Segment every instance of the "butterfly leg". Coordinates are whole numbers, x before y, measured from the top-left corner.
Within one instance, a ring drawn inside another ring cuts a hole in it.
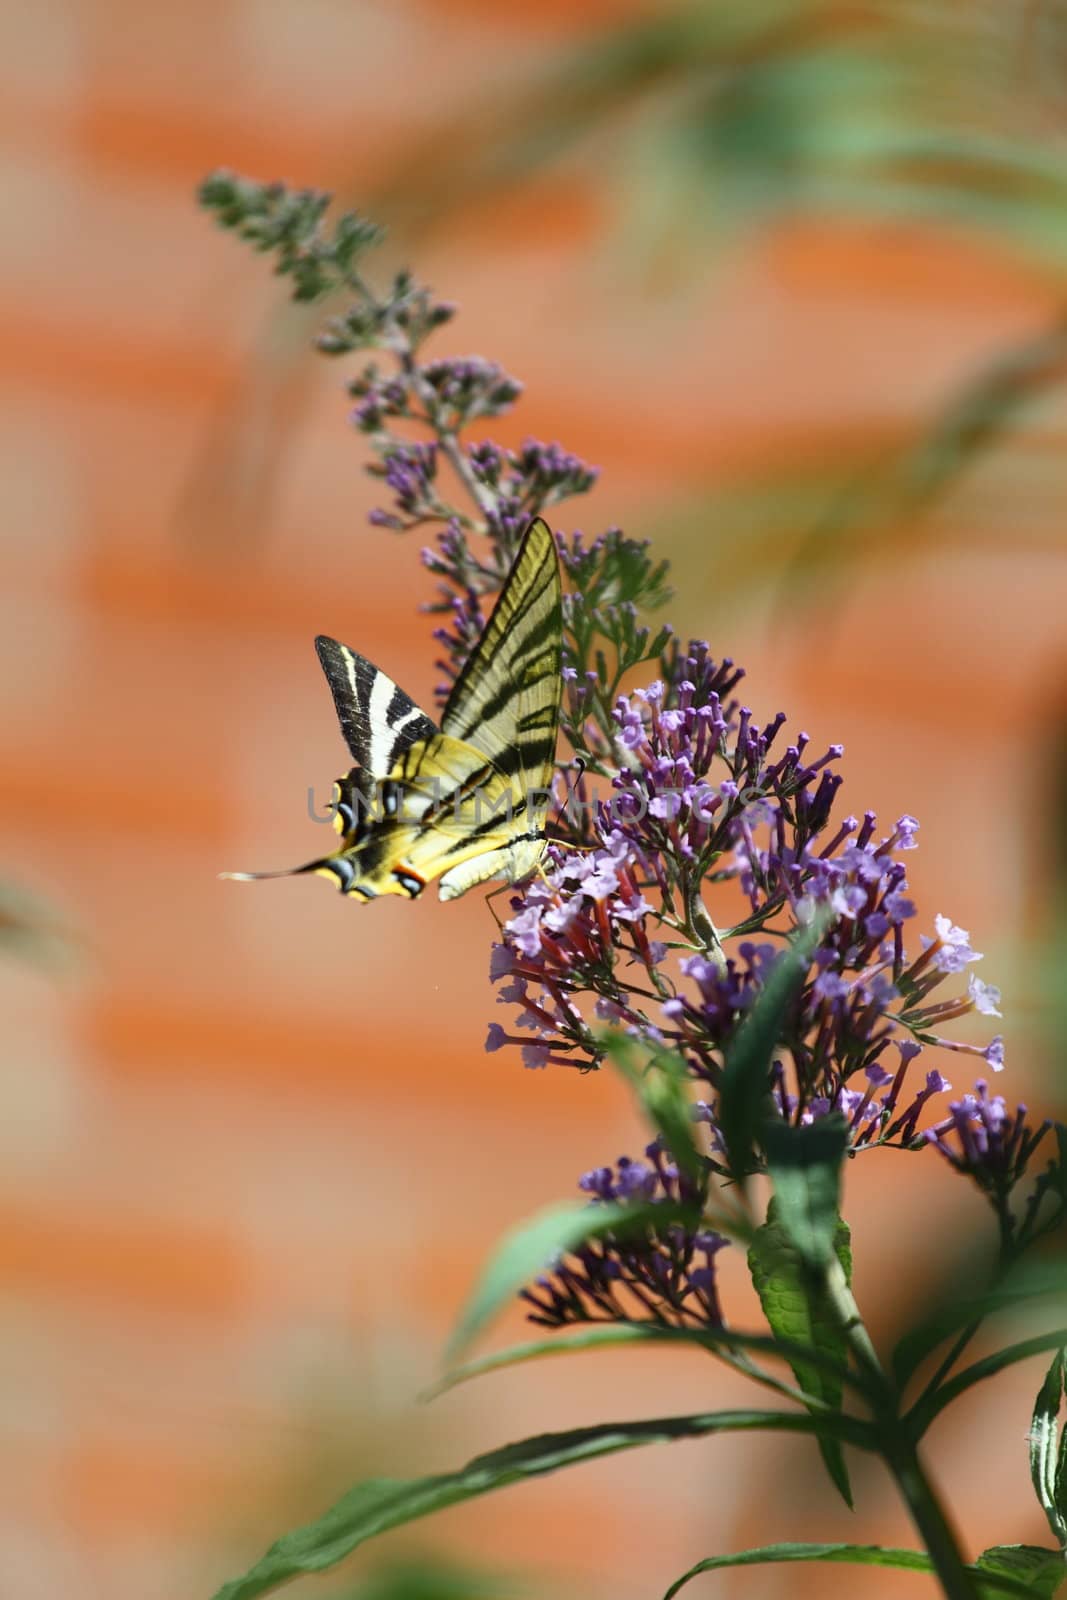
[[[488,893],[485,901],[497,926],[498,932],[503,933],[504,925],[492,905],[493,901],[513,887],[510,883],[504,882]]]

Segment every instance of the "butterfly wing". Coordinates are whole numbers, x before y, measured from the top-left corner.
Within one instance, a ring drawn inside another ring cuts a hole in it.
[[[305,869],[334,877],[343,892],[367,899],[402,893],[415,898],[428,882],[485,850],[478,826],[486,795],[505,785],[479,750],[436,730],[430,739],[416,742],[404,751],[388,778],[378,788],[376,810],[345,809],[345,786],[354,783],[355,771],[339,782],[337,812],[342,839],[340,850]]]
[[[484,849],[476,824],[481,812],[483,786],[496,791],[505,784],[481,752],[434,729],[432,736],[406,747],[390,773],[380,781],[369,782],[367,769],[355,766],[334,785],[334,825],[340,835],[340,846],[330,854],[281,873],[231,873],[223,875],[241,880],[309,873],[331,878],[344,894],[368,900],[387,895],[417,896],[432,879]]]
[[[389,777],[405,753],[415,744],[431,739],[438,731],[432,720],[382,671],[361,655],[328,636],[319,636],[314,644],[332,694],[341,731],[360,772],[358,787],[365,801],[371,802],[375,785]]]
[[[551,530],[539,518],[529,527],[485,630],[451,691],[439,728],[385,673],[350,648],[322,635],[315,645],[330,687],[343,735],[357,765],[335,785],[335,825],[341,836],[340,849],[294,870],[331,877],[344,893],[370,900],[386,894],[418,895],[426,883],[439,876],[441,899],[454,898],[493,876],[521,877],[537,865],[544,847],[543,811],[553,770],[561,688],[561,603],[558,559]],[[286,874],[229,874],[241,878]]]
[[[454,899],[476,884],[495,877],[520,878],[536,867],[544,849],[544,816],[554,765],[561,692],[562,608],[559,563],[553,536],[545,521],[536,518],[527,531],[485,629],[452,689],[441,718],[441,731],[404,749],[392,774],[410,798],[401,809],[423,806],[422,796],[432,787],[434,798],[402,845],[404,877],[420,884],[439,876],[441,899]],[[367,884],[368,853],[382,845],[381,867],[398,858],[399,836],[386,847],[383,836],[364,850],[361,881]],[[391,727],[404,718],[402,732],[416,725],[399,703],[389,711]],[[384,882],[376,872],[373,887],[384,893]]]
[[[543,852],[545,840],[543,824],[525,809],[525,796],[517,801],[511,780],[499,772],[473,747],[441,734],[429,761],[436,766],[443,746],[456,753],[449,759],[453,772],[458,761],[468,763],[466,780],[458,785],[446,778],[441,799],[406,848],[405,859],[424,882],[439,876],[441,900],[455,899],[473,885],[501,876],[513,881],[534,870]],[[419,781],[424,781],[425,763]]]
[[[451,692],[442,716],[442,731],[482,752],[510,793],[511,822],[506,827],[486,816],[473,821],[489,857],[516,846],[513,862],[486,861],[483,876],[523,876],[540,858],[548,786],[553,775],[561,693],[562,609],[559,563],[554,538],[546,523],[538,517],[529,526],[486,627]],[[480,880],[471,867],[442,881],[442,898],[452,898]],[[500,806],[505,791],[497,784],[492,799]],[[489,810],[491,802],[487,795],[483,809]]]

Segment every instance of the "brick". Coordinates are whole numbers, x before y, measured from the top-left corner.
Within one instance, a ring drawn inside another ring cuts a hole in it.
[[[93,32],[84,72],[87,85],[77,131],[86,154],[110,169],[176,175],[224,164],[313,186],[349,185],[367,194],[396,158],[397,151],[470,96],[465,68],[476,48],[480,70],[498,84],[529,69],[535,38],[519,58],[511,41],[457,18],[436,20],[420,9],[379,7],[356,11],[334,0],[317,0],[313,7],[298,8],[268,0],[233,0],[223,8],[200,2],[174,18],[113,7],[115,21]],[[392,85],[415,76],[423,85],[416,99],[397,97]]]
[[[208,243],[211,225],[195,203],[194,190],[199,173],[190,171],[186,183],[165,185],[134,175],[102,175],[76,156],[7,150],[0,165],[0,200],[21,220],[12,251],[5,251],[0,280],[9,308],[21,300],[22,314],[36,306],[42,326],[37,330],[40,342],[65,322],[81,323],[106,360],[130,360],[133,347],[147,338],[168,338],[188,351],[208,343],[224,312],[224,299],[215,291],[217,264]]]
[[[0,404],[0,481],[4,486],[3,518],[0,522],[0,559],[9,582],[19,581],[20,590],[64,588],[74,580],[79,553],[86,535],[76,458],[68,437],[49,435],[46,429],[47,407],[36,413],[23,401],[22,405]]]
[[[228,1312],[241,1304],[244,1262],[222,1231],[169,1230],[135,1221],[54,1210],[45,1202],[32,1208],[6,1194],[0,1197],[0,1218],[3,1224],[0,1245],[0,1271],[10,1291],[48,1296],[58,1285],[92,1297],[106,1297],[119,1304],[125,1301],[167,1306],[184,1316]]]
[[[7,956],[0,971],[0,993],[5,1021],[5,1085],[0,1131],[2,1165],[9,1184],[33,1188],[44,1172],[61,1160],[76,1140],[83,1106],[82,1049],[68,1004],[57,1003],[55,971],[30,971]]]
[[[567,1421],[691,1407],[696,1363],[567,1357],[445,1397],[429,1416],[409,1404],[497,1233],[640,1139],[629,1096],[611,1075],[533,1074],[481,1045],[496,1006],[484,973],[492,925],[482,904],[352,907],[318,883],[218,884],[217,868],[295,863],[326,840],[303,812],[308,782],[324,792],[346,759],[309,641],[322,628],[360,647],[426,700],[434,678],[416,544],[367,530],[361,442],[345,429],[344,366],[319,362],[270,272],[195,210],[195,180],[218,161],[328,187],[384,208],[400,225],[394,249],[464,308],[439,351],[479,350],[511,366],[529,390],[503,435],[558,437],[605,468],[604,488],[560,512],[564,528],[620,521],[677,557],[675,622],[746,662],[757,716],[782,705],[820,741],[845,739],[849,805],[917,811],[924,825],[910,874],[925,918],[942,909],[973,929],[991,980],[1010,986],[1014,934],[1041,920],[1038,824],[1050,778],[1033,766],[1057,707],[1059,560],[1047,538],[1059,491],[1060,418],[1051,409],[925,522],[887,531],[886,561],[775,612],[764,597],[821,490],[912,436],[968,371],[1051,315],[1056,286],[991,249],[917,229],[788,224],[708,272],[702,257],[665,279],[625,255],[597,179],[576,162],[452,207],[442,148],[466,180],[498,128],[481,91],[510,104],[565,39],[645,12],[625,0],[488,10],[480,0],[354,10],[342,0],[198,0],[170,13],[98,1],[18,8],[18,74],[0,62],[0,200],[19,221],[0,269],[0,467],[9,593],[0,609],[0,671],[11,686],[0,742],[9,871],[53,898],[87,953],[73,982],[6,968],[0,986],[8,1033],[0,1235],[5,1300],[3,1448],[20,1462],[0,1540],[0,1589],[34,1600],[77,1589],[127,1600],[205,1593],[364,1470],[417,1470]],[[738,1455],[729,1442],[612,1462],[449,1517],[429,1531],[437,1547],[554,1567],[546,1589],[598,1593],[610,1547],[615,1600],[635,1600],[706,1551],[708,1482],[725,1543],[759,1542],[751,1485],[772,1483],[790,1536],[807,1532],[810,1445],[773,1440]],[[876,1318],[910,1221],[941,1214],[928,1166],[904,1196],[864,1160],[849,1177],[849,1218],[874,1232],[859,1256]],[[950,1419],[934,1444],[953,1483],[1030,1403],[1012,1386],[973,1422]],[[961,1490],[968,1537],[997,1509],[1005,1537],[1041,1539],[1023,1475],[994,1509],[977,1481]],[[785,466],[803,487],[755,530],[715,506]],[[902,1519],[882,1506],[846,1534],[908,1540]],[[1032,994],[1010,1004],[1013,1057],[1028,1058]],[[738,1260],[723,1269],[743,1317],[755,1316]],[[529,1332],[513,1307],[495,1331],[502,1341]],[[985,548],[1012,526],[1011,559]]]
[[[0,83],[5,97],[12,92],[22,101],[46,107],[51,113],[60,112],[77,92],[83,68],[82,36],[78,8],[71,0],[44,0],[43,4],[30,0],[5,0],[5,23],[11,39],[17,39],[18,49],[6,54],[0,68]]]

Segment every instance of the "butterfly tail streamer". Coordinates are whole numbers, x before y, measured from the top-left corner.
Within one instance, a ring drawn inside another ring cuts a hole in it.
[[[375,897],[373,893],[359,884],[358,860],[363,846],[359,843],[348,843],[332,854],[312,860],[292,868],[257,872],[225,871],[218,874],[220,880],[247,882],[270,880],[309,874],[333,878],[342,893],[356,893],[358,898],[370,899]]]

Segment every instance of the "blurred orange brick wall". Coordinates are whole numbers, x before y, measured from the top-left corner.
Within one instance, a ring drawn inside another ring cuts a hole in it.
[[[359,442],[346,428],[342,372],[307,353],[308,318],[282,315],[279,285],[195,209],[195,182],[215,164],[363,195],[489,82],[516,83],[576,29],[635,13],[636,7],[259,0],[139,7],[116,0],[13,0],[0,72],[4,246],[0,259],[0,495],[5,571],[0,661],[8,688],[0,747],[5,874],[52,898],[84,945],[81,976],[64,982],[10,965],[0,971],[7,1034],[0,1139],[1,1449],[0,1594],[26,1600],[172,1600],[209,1593],[287,1525],[320,1509],[359,1473],[428,1471],[541,1427],[718,1403],[738,1388],[699,1362],[574,1358],[414,1407],[473,1272],[497,1233],[639,1138],[623,1093],[605,1077],[527,1074],[511,1059],[483,1056],[491,920],[480,900],[355,908],[308,881],[247,888],[217,882],[219,868],[287,865],[317,847],[305,791],[324,797],[344,755],[310,644],[316,630],[347,638],[425,697],[434,679],[416,545],[370,530]],[[414,264],[463,309],[449,347],[498,358],[529,385],[511,432],[557,437],[604,469],[593,500],[565,508],[564,525],[649,528],[672,496],[843,442],[876,441],[936,402],[960,367],[1047,314],[1052,291],[963,242],[887,229],[780,227],[670,304],[650,300],[605,244],[608,209],[589,177],[566,172],[433,229]],[[1062,557],[968,556],[965,540],[923,563],[896,563],[783,613],[722,603],[722,561],[710,541],[664,542],[680,574],[674,621],[748,664],[751,703],[848,745],[848,804],[923,819],[917,886],[928,919],[942,909],[970,928],[1008,994],[1014,1060],[1027,1059],[1027,988],[1012,958],[1026,919],[1038,772],[1029,751],[1062,656]],[[860,1523],[816,1501],[804,1445],[722,1443],[614,1461],[449,1515],[419,1541],[553,1574],[553,1591],[638,1600],[711,1549],[794,1536],[908,1541],[885,1485],[859,1480]],[[1021,1456],[1031,1382],[1024,1374],[937,1438],[971,1538],[1040,1539]],[[868,1170],[853,1177],[848,1210],[869,1256],[859,1285],[872,1301],[910,1268],[907,1225],[927,1215],[929,1191]],[[798,1593],[797,1579],[769,1573],[758,1593]],[[983,1472],[1011,1440],[1011,1473]],[[956,1213],[979,1224],[978,1203],[952,1195]]]

